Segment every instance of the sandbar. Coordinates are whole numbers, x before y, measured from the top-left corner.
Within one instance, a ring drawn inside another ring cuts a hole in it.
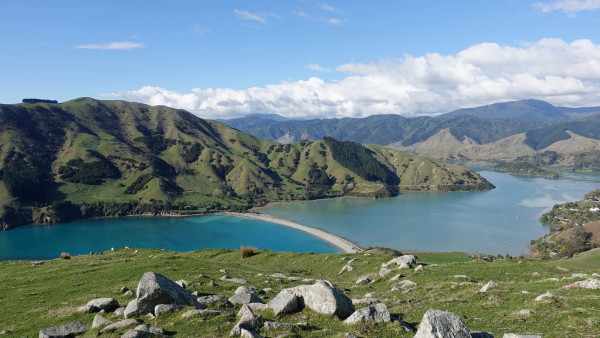
[[[334,235],[323,230],[303,225],[280,217],[270,215],[255,213],[240,213],[226,212],[222,214],[238,217],[248,218],[285,226],[305,232],[329,243],[336,247],[345,253],[353,253],[362,252],[363,250],[355,244],[350,241],[338,236]]]

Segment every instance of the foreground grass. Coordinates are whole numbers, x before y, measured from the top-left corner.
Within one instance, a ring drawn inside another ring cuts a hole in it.
[[[189,291],[198,291],[200,295],[221,294],[230,297],[239,285],[219,280],[223,274],[219,269],[226,269],[229,276],[248,280],[249,284],[259,289],[272,288],[263,298],[267,302],[283,288],[298,285],[303,282],[276,279],[268,276],[277,272],[290,276],[329,280],[342,290],[346,290],[351,298],[364,298],[365,293],[371,293],[386,304],[392,314],[396,314],[415,328],[428,308],[433,308],[457,313],[472,331],[486,331],[501,337],[503,333],[538,334],[548,337],[600,336],[599,290],[562,290],[561,287],[577,280],[559,280],[575,272],[600,272],[597,262],[600,252],[591,253],[584,261],[562,261],[556,264],[570,268],[568,272],[549,264],[530,261],[500,260],[495,262],[467,261],[462,254],[422,254],[424,271],[394,270],[385,279],[378,276],[382,262],[387,262],[392,256],[376,252],[369,254],[324,254],[260,251],[248,258],[241,258],[239,250],[214,249],[185,253],[177,253],[155,249],[121,249],[94,256],[75,256],[68,260],[55,259],[36,266],[29,261],[0,261],[0,330],[11,330],[14,337],[37,336],[40,329],[75,321],[92,322],[94,314],[77,314],[76,308],[95,298],[112,296],[125,306],[133,297],[119,292],[123,285],[134,291],[144,271],[159,272],[172,280],[185,279],[190,283]],[[306,322],[311,326],[309,330],[289,332],[289,336],[317,337],[342,336],[346,331],[362,336],[399,336],[412,337],[414,333],[404,332],[399,323],[347,325],[331,316],[319,315],[306,309],[299,313],[276,318],[267,310],[262,315],[267,318],[289,323]],[[146,323],[163,327],[172,335],[179,337],[202,336],[226,336],[237,321],[237,308],[221,309],[222,315],[205,319],[182,319],[179,313],[163,315],[155,319],[141,317]],[[389,291],[396,283],[387,280],[398,273],[419,284],[406,293]],[[496,281],[500,286],[486,293],[476,293],[480,286],[490,280]],[[559,298],[550,302],[537,302],[533,299],[548,290]],[[367,274],[378,279],[374,284],[355,285],[356,278]],[[356,258],[354,271],[337,274],[350,258]],[[518,315],[521,309],[531,309],[530,317]],[[99,331],[93,328],[84,335],[93,338]],[[260,332],[274,337],[286,331]],[[207,284],[213,278],[219,285],[212,287]],[[118,336],[126,330],[120,330],[112,335]],[[454,275],[467,275],[466,279]]]

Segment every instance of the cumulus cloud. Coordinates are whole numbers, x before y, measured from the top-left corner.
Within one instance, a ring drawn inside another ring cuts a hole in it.
[[[532,5],[545,13],[556,11],[561,11],[568,14],[570,16],[575,16],[576,13],[582,11],[592,11],[600,9],[600,0],[559,0],[552,2],[537,2]]]
[[[271,17],[278,18],[280,17],[276,14],[272,13],[253,13],[243,10],[234,9],[234,14],[238,17],[247,20],[255,21],[260,23],[263,24],[267,24],[267,17]]]
[[[443,55],[436,53],[419,56],[406,55],[402,58],[382,60],[374,63],[349,63],[338,66],[335,70],[342,76],[342,80],[328,81],[316,77],[294,82],[285,82],[240,90],[223,88],[213,89],[193,89],[188,93],[181,93],[157,87],[145,87],[137,90],[112,93],[106,96],[158,105],[164,105],[186,109],[202,117],[211,118],[237,117],[253,113],[273,113],[292,118],[361,117],[377,114],[399,114],[407,116],[432,115],[448,112],[455,109],[521,99],[538,99],[565,106],[585,106],[600,105],[600,46],[589,40],[578,40],[568,43],[559,39],[544,39],[537,42],[515,47],[489,43],[474,45],[453,55]],[[312,68],[322,67],[314,64]]]
[[[123,41],[121,42],[111,42],[99,44],[94,44],[76,45],[75,48],[80,49],[103,50],[127,50],[143,48],[146,46],[142,43],[136,42]]]

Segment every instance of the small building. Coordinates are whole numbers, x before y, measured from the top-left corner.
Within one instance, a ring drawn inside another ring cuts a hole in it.
[[[591,212],[596,212],[600,211],[600,208],[598,207],[593,207],[588,210]]]

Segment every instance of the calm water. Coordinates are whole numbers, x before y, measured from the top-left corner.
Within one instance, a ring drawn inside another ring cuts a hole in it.
[[[538,221],[540,215],[557,203],[580,200],[585,193],[600,187],[600,176],[568,173],[556,180],[513,176],[492,171],[477,170],[498,187],[494,190],[483,192],[457,193],[413,193],[387,199],[371,199],[351,198],[279,204],[266,208],[262,212],[293,220],[299,223],[319,228],[351,240],[362,246],[382,246],[403,250],[458,251],[473,253],[509,254],[516,255],[526,251],[528,242],[548,232],[549,228]],[[90,220],[52,226],[31,226],[0,232],[0,260],[15,259],[45,259],[58,257],[62,251],[74,254],[87,254],[125,246],[145,248],[151,247],[179,251],[191,251],[203,248],[237,248],[241,245],[250,245],[262,249],[285,251],[340,252],[336,248],[303,232],[281,226],[249,219],[226,216],[202,216],[185,218],[169,218],[155,217]]]
[[[562,177],[556,180],[516,176],[485,170],[477,171],[498,187],[490,191],[462,193],[411,193],[388,199],[370,199],[350,198],[288,204],[279,204],[263,209],[264,213],[283,217],[305,225],[316,227],[349,239],[363,247],[382,246],[403,250],[459,251],[472,253],[507,254],[516,255],[528,251],[527,246],[531,240],[548,233],[549,228],[539,222],[538,218],[555,204],[582,199],[585,193],[600,187],[600,176],[571,173],[561,173]]]
[[[274,224],[230,216],[219,215],[181,218],[157,217],[131,217],[115,219],[98,219],[51,226],[28,226],[0,232],[0,260],[31,259],[47,259],[59,257],[61,252],[68,252],[73,255],[78,254],[87,254],[91,251],[97,252],[126,246],[144,248],[160,248],[183,252],[197,250],[201,248],[228,248],[239,249],[240,245],[251,246],[261,249],[267,249],[279,251],[318,252],[339,252],[339,250],[329,244],[303,232]]]

